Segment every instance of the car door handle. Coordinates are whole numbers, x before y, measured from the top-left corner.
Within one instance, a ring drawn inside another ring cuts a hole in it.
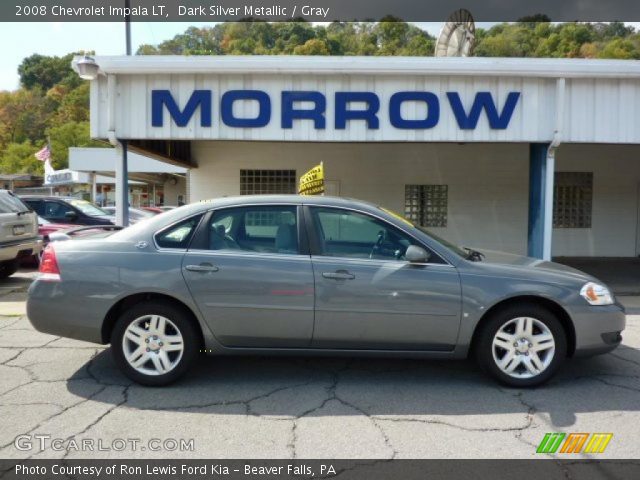
[[[343,270],[339,270],[335,272],[325,272],[321,274],[324,278],[340,280],[348,280],[355,279],[355,275],[347,271]]]
[[[185,268],[186,270],[196,272],[215,272],[219,270],[219,268],[218,267],[208,263],[201,263],[203,264],[195,265],[186,265]]]

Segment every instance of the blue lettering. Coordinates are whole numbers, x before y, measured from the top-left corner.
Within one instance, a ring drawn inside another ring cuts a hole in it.
[[[269,124],[271,116],[271,104],[269,96],[266,92],[258,90],[231,90],[224,93],[221,99],[221,112],[222,122],[229,127],[246,128],[256,128],[263,127]],[[254,118],[239,118],[234,115],[233,110],[233,103],[238,100],[254,100],[258,102],[258,115]]]
[[[326,124],[325,114],[326,106],[326,98],[322,93],[311,91],[283,91],[281,96],[282,102],[281,127],[288,129],[293,128],[293,120],[298,119],[307,119],[313,121],[315,129],[324,129]],[[294,102],[304,102],[302,101],[313,102],[315,106],[311,109],[294,109]]]
[[[392,94],[389,100],[388,113],[391,126],[398,129],[431,129],[438,125],[441,115],[440,100],[435,93],[426,91],[401,91]],[[467,111],[458,92],[446,92],[450,106],[460,129],[475,130],[484,111],[491,129],[504,130],[508,127],[521,96],[521,92],[508,92],[506,100],[500,111],[490,92],[483,91],[476,93],[471,106]],[[271,100],[267,92],[259,90],[231,90],[222,94],[220,102],[220,114],[223,125],[235,128],[260,128],[269,125],[272,111]],[[199,124],[203,127],[212,127],[212,90],[194,90],[184,105],[178,105],[170,90],[151,90],[151,123],[153,127],[164,127],[165,106],[171,120],[179,127],[186,127],[199,109]],[[312,121],[315,129],[326,129],[326,120],[327,99],[323,93],[316,91],[281,91],[281,129],[292,129],[296,120]],[[360,91],[356,92],[335,92],[335,106],[334,129],[345,130],[349,121],[354,120],[364,121],[367,129],[379,129],[380,98],[373,92]],[[255,118],[245,118],[234,114],[235,101],[256,101],[258,108]],[[405,102],[420,102],[425,104],[427,113],[416,118],[403,118],[402,109]],[[364,105],[359,108],[351,105],[354,101]],[[308,106],[299,105],[306,101]]]
[[[475,97],[474,102],[468,115],[465,111],[458,92],[447,92],[448,99],[459,126],[462,129],[475,129],[482,111],[484,109],[487,115],[490,127],[493,129],[506,129],[508,126],[516,105],[520,96],[520,92],[510,92],[508,96],[501,114],[498,114],[493,98],[490,92],[478,92]]]
[[[434,127],[438,124],[440,116],[440,110],[439,101],[436,95],[430,92],[421,92],[417,91],[411,92],[397,92],[391,96],[389,104],[389,114],[390,122],[395,128],[404,129],[429,129]],[[401,106],[404,101],[418,101],[426,103],[428,109],[426,118],[422,119],[414,119],[408,120],[401,117]]]
[[[174,120],[177,126],[182,127],[186,126],[194,114],[196,109],[200,106],[200,125],[203,127],[210,127],[212,122],[211,119],[211,90],[195,90],[181,112],[169,90],[152,90],[152,127],[161,127],[164,125],[163,116],[163,106],[166,106],[171,118]]]
[[[347,121],[352,120],[366,120],[368,129],[379,129],[379,120],[376,114],[379,110],[380,102],[378,97],[375,93],[369,92],[336,92],[335,97],[335,129],[345,129]],[[368,106],[363,110],[348,110],[347,105],[351,102],[365,102]]]

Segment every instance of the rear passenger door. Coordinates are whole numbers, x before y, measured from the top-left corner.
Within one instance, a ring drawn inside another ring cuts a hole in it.
[[[183,260],[183,275],[194,299],[218,340],[225,346],[272,348],[305,347],[310,344],[313,330],[314,312],[313,273],[304,235],[301,234],[300,210],[296,205],[257,205],[242,207],[223,208],[213,211],[202,224]]]

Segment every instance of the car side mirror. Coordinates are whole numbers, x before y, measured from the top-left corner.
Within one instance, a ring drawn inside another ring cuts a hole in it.
[[[66,219],[68,219],[72,220],[77,218],[77,214],[75,212],[71,211],[67,211],[64,216],[65,216]]]
[[[405,253],[405,258],[408,262],[413,263],[426,263],[430,260],[431,254],[421,247],[414,245],[410,245],[407,249]]]

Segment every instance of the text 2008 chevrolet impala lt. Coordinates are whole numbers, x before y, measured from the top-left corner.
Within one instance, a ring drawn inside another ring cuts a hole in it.
[[[538,385],[552,377],[567,356],[604,353],[619,345],[625,324],[624,311],[606,287],[593,277],[561,265],[513,255],[457,248],[388,210],[371,204],[341,198],[288,196],[247,196],[196,203],[170,211],[103,238],[71,240],[50,245],[43,255],[39,276],[29,289],[27,308],[30,321],[41,332],[111,345],[115,360],[127,376],[144,385],[164,385],[179,378],[202,350],[216,354],[304,354],[401,356],[434,358],[463,358],[471,354],[483,369],[504,384],[521,387]]]

